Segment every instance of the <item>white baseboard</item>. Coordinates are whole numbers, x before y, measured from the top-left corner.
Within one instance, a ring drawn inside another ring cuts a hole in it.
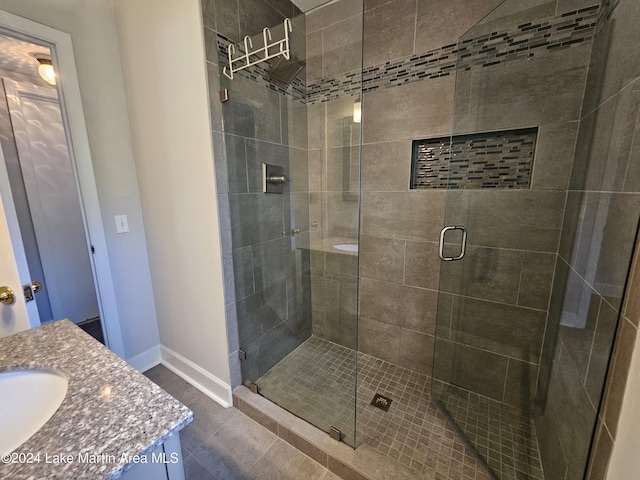
[[[131,358],[127,358],[127,362],[135,368],[140,372],[143,372],[161,363],[161,345],[157,345],[142,353]]]
[[[201,367],[165,346],[161,344],[160,349],[161,362],[160,363],[192,385],[209,397],[227,409],[232,406],[232,389],[230,385],[205,370]]]

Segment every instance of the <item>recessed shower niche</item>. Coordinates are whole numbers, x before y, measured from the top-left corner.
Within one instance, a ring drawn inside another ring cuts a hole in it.
[[[538,128],[523,129],[485,133],[464,134],[413,141],[412,153],[411,188],[477,189],[482,188],[530,188]]]

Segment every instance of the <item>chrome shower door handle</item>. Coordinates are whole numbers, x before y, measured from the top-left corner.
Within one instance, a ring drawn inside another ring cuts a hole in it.
[[[467,229],[463,226],[447,226],[442,229],[440,234],[439,249],[439,257],[444,261],[452,261],[461,260],[465,255],[466,251],[467,235]],[[462,231],[462,238],[460,254],[455,257],[448,257],[444,256],[444,242],[446,233],[452,230],[458,230]]]

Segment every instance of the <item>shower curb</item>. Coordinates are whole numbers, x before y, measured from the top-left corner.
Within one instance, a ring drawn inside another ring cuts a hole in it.
[[[326,433],[257,394],[252,393],[247,387],[239,386],[233,392],[233,405],[241,412],[260,424],[303,453],[344,480],[436,480],[435,473],[419,473],[414,471],[397,461],[380,453],[366,444],[361,445],[354,449],[346,444],[335,441]]]

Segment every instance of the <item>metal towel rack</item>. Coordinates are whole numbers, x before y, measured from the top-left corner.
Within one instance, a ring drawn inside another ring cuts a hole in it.
[[[252,40],[249,36],[245,36],[243,41],[244,45],[244,52],[240,51],[240,55],[236,55],[237,51],[234,44],[230,44],[227,49],[229,67],[223,67],[223,74],[233,81],[234,73],[276,57],[281,56],[288,60],[290,59],[289,35],[292,31],[292,25],[289,18],[285,18],[283,23],[284,27],[284,39],[273,41],[271,31],[266,26],[263,30],[263,46],[254,49]]]

